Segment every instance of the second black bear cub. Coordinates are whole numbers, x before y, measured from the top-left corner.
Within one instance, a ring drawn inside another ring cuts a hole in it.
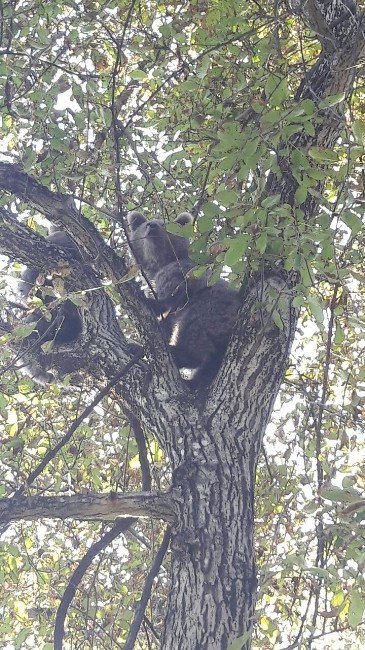
[[[82,330],[82,322],[77,307],[71,300],[67,299],[60,304],[54,309],[50,308],[55,299],[51,294],[53,285],[52,279],[46,278],[43,285],[44,293],[41,285],[36,289],[35,294],[38,298],[42,298],[45,306],[50,307],[49,318],[46,318],[41,309],[34,310],[24,318],[24,323],[34,325],[33,332],[25,339],[22,354],[22,366],[25,372],[42,385],[52,380],[53,376],[41,368],[37,359],[37,352],[42,344],[51,341],[58,345],[71,343],[77,339]],[[37,284],[37,279],[40,274],[39,268],[31,267],[26,267],[23,271],[17,286],[17,296],[26,306],[28,296]],[[48,241],[69,250],[76,261],[81,262],[81,255],[76,245],[66,232],[56,231],[46,237]]]
[[[186,237],[167,232],[163,222],[159,220],[147,221],[143,215],[133,211],[128,217],[131,252],[154,288],[157,299],[148,299],[156,314],[162,315],[162,321],[174,359],[179,368],[197,369],[192,381],[194,386],[206,385],[211,381],[218,370],[225,352],[233,327],[239,306],[239,294],[224,279],[209,287],[207,274],[195,279],[189,272],[195,266],[189,258],[188,249],[189,243]],[[176,222],[181,225],[192,222],[192,216],[185,212],[177,217]]]

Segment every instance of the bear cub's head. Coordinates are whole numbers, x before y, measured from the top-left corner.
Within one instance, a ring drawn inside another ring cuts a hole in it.
[[[153,279],[157,272],[165,266],[178,260],[188,259],[188,251],[189,241],[186,237],[167,232],[163,220],[147,220],[140,212],[131,212],[128,216],[128,222],[130,237],[130,244],[133,255],[136,261],[143,269],[149,278]],[[175,222],[182,226],[193,221],[192,215],[188,212],[184,212],[177,217]]]

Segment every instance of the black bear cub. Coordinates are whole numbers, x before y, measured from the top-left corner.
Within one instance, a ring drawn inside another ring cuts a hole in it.
[[[189,258],[188,248],[189,242],[186,237],[167,232],[162,220],[148,220],[138,212],[132,212],[128,216],[130,248],[133,256],[154,288],[157,299],[149,298],[149,303],[157,314],[162,317],[162,323],[168,339],[175,362],[179,368],[197,369],[191,381],[193,387],[205,386],[211,382],[220,367],[235,321],[240,302],[238,292],[222,279],[209,287],[207,274],[195,279],[190,272],[194,265]],[[193,221],[193,217],[188,213],[184,212],[177,217],[176,222],[182,226]]]
[[[52,374],[42,369],[37,358],[37,352],[43,343],[52,341],[57,345],[71,343],[77,339],[82,330],[82,322],[76,306],[71,300],[67,299],[55,308],[51,309],[50,318],[46,318],[40,309],[34,310],[24,319],[24,323],[34,325],[33,331],[24,341],[24,347],[21,351],[21,366],[26,373],[39,383],[44,384],[54,379]],[[32,267],[25,267],[17,286],[17,296],[25,305],[28,297],[36,282],[40,273],[39,269]],[[75,244],[66,232],[56,231],[46,237],[48,241],[69,250],[77,261],[81,261],[81,255]],[[34,294],[43,300],[44,305],[49,307],[55,299],[52,295],[52,280],[46,278],[43,285],[45,290],[44,294],[40,285]]]

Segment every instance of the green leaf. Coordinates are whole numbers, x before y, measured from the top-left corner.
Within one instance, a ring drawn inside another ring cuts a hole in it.
[[[362,219],[358,215],[351,211],[346,211],[341,214],[341,220],[349,227],[351,231],[353,236],[356,236],[362,229],[364,225]]]
[[[197,223],[197,226],[200,233],[205,233],[211,231],[213,227],[213,219],[210,215],[205,214],[201,217],[200,217]]]
[[[300,104],[300,105],[304,110],[306,116],[308,117],[312,117],[315,112],[317,111],[317,107],[314,101],[309,99],[304,99]]]
[[[202,209],[204,214],[205,215],[211,217],[216,217],[220,212],[219,206],[217,204],[210,202],[204,204]]]
[[[336,328],[334,340],[335,345],[341,345],[344,341],[346,338],[345,332],[344,331],[338,322],[337,324],[336,322]]]
[[[362,622],[365,609],[365,596],[357,590],[352,590],[350,598],[350,605],[348,613],[348,618],[349,624],[351,628],[355,628]]]
[[[32,628],[28,627],[30,628],[24,628],[20,631],[16,637],[15,642],[15,646],[16,650],[20,649],[23,645],[23,643],[32,633]]]
[[[23,325],[15,328],[12,333],[16,339],[22,339],[27,337],[34,331],[35,323],[33,323],[29,325]]]
[[[266,208],[270,208],[275,206],[279,204],[281,199],[281,194],[274,194],[274,195],[266,197],[267,198],[263,199],[261,203],[262,207]]]
[[[249,139],[245,145],[242,154],[244,161],[248,163],[249,165],[249,161],[253,158],[252,157],[256,152],[260,141],[260,137],[254,137],[250,139]]]
[[[320,567],[312,567],[308,568],[304,568],[303,571],[312,575],[315,575],[321,578],[322,578],[326,579],[331,581],[332,577],[328,570],[324,569]]]
[[[194,90],[195,91],[199,85],[199,81],[195,76],[194,78],[190,78],[180,84],[178,89],[179,93],[183,93],[186,91],[190,91]]]
[[[281,330],[285,329],[284,328],[284,325],[280,315],[278,311],[277,310],[273,310],[271,314],[273,322],[274,322],[277,327]]]
[[[320,109],[333,106],[338,104],[343,101],[345,97],[345,93],[343,92],[339,92],[339,93],[325,97],[320,103],[319,106]]]
[[[352,126],[354,137],[357,143],[365,147],[365,121],[359,119],[354,121]]]
[[[268,236],[267,232],[263,231],[260,235],[255,241],[256,248],[260,251],[259,252],[263,254],[265,251],[267,246]]]
[[[246,632],[246,633],[238,638],[233,642],[232,642],[228,648],[228,650],[242,650],[243,647],[250,638],[251,634],[251,632]]]
[[[312,295],[307,297],[307,301],[309,309],[316,321],[319,326],[322,326],[324,318],[323,309],[323,308],[319,301],[317,297]]]
[[[304,169],[306,170],[310,169],[310,162],[305,154],[302,150],[298,149],[294,149],[291,155],[291,160],[296,170],[300,170]]]
[[[27,147],[24,151],[22,163],[23,163],[23,169],[25,172],[29,172],[32,168],[37,158],[37,154],[36,153],[33,149],[32,147]]]
[[[323,170],[315,168],[312,167],[312,168],[306,170],[307,175],[312,178],[316,180],[322,180],[326,177],[326,173]]]
[[[217,201],[225,207],[228,207],[233,204],[236,203],[237,199],[237,195],[235,191],[233,190],[223,190],[219,192],[218,192],[216,196]]]
[[[211,59],[209,55],[205,55],[202,60],[200,65],[197,69],[197,77],[201,79],[205,77],[209,68],[211,64]]]
[[[270,75],[265,84],[265,94],[268,102],[270,106],[275,107],[280,106],[289,94],[288,86],[286,77],[281,78],[277,75]]]
[[[231,267],[241,260],[247,248],[249,241],[249,235],[242,234],[233,239],[229,241],[229,249],[225,252],[224,263]]]
[[[330,501],[344,503],[353,503],[359,499],[359,495],[356,491],[349,488],[345,489],[338,488],[331,485],[320,487],[320,493],[321,497]]]
[[[296,264],[300,263],[300,271],[302,283],[303,283],[305,287],[310,287],[313,283],[313,279],[311,273],[310,268],[306,260],[303,260],[299,253],[294,263],[294,267],[292,268],[298,268]]]
[[[134,70],[130,72],[130,77],[135,80],[145,80],[147,77],[146,73],[143,70],[137,69]]]
[[[306,200],[308,192],[307,188],[304,184],[300,184],[302,185],[299,185],[295,192],[295,199],[299,206],[300,205]]]
[[[309,156],[316,161],[322,163],[337,162],[338,158],[337,153],[330,149],[323,147],[311,147],[308,152]]]

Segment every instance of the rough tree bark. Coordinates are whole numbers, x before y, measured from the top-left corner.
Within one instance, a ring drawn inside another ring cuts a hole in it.
[[[88,264],[81,272],[72,270],[68,287],[84,289],[95,285],[99,276],[107,277],[114,283],[123,306],[137,328],[145,355],[120,382],[117,388],[122,402],[159,441],[170,459],[174,476],[165,513],[155,511],[147,505],[140,510],[176,522],[172,530],[171,554],[172,558],[171,587],[162,642],[163,650],[222,650],[242,634],[242,648],[249,648],[254,616],[256,582],[253,546],[254,495],[255,473],[262,440],[282,380],[295,330],[297,314],[292,305],[296,277],[288,277],[279,270],[267,270],[249,285],[223,365],[208,392],[192,393],[182,380],[170,357],[161,332],[134,282],[120,282],[127,270],[124,261],[108,248],[92,225],[80,215],[68,197],[52,193],[11,165],[0,163],[0,187],[34,206],[54,222],[66,228],[83,251]],[[322,53],[299,87],[296,101],[309,97],[317,104],[325,97],[342,91],[346,97],[351,90],[356,64],[363,48],[362,26],[355,4],[336,0],[309,0],[304,3],[291,2],[291,8],[308,22],[322,43]],[[75,367],[82,366],[99,380],[110,380],[134,354],[119,327],[112,303],[103,290],[87,294],[87,307],[79,309],[85,322],[79,352],[62,349],[59,353],[77,356]],[[1,253],[45,269],[61,252],[30,231],[6,211],[2,211],[0,221]],[[292,146],[306,148],[315,145],[331,147],[339,133],[343,118],[341,105],[323,110],[313,137],[302,134],[293,136]],[[294,194],[298,184],[286,167],[280,175],[268,178],[267,193],[281,193],[283,203],[294,204]],[[311,195],[301,207],[309,219],[317,208]],[[280,313],[283,328],[277,328],[270,316],[273,309]],[[52,361],[57,371],[57,353]],[[137,503],[132,514],[139,511]]]

